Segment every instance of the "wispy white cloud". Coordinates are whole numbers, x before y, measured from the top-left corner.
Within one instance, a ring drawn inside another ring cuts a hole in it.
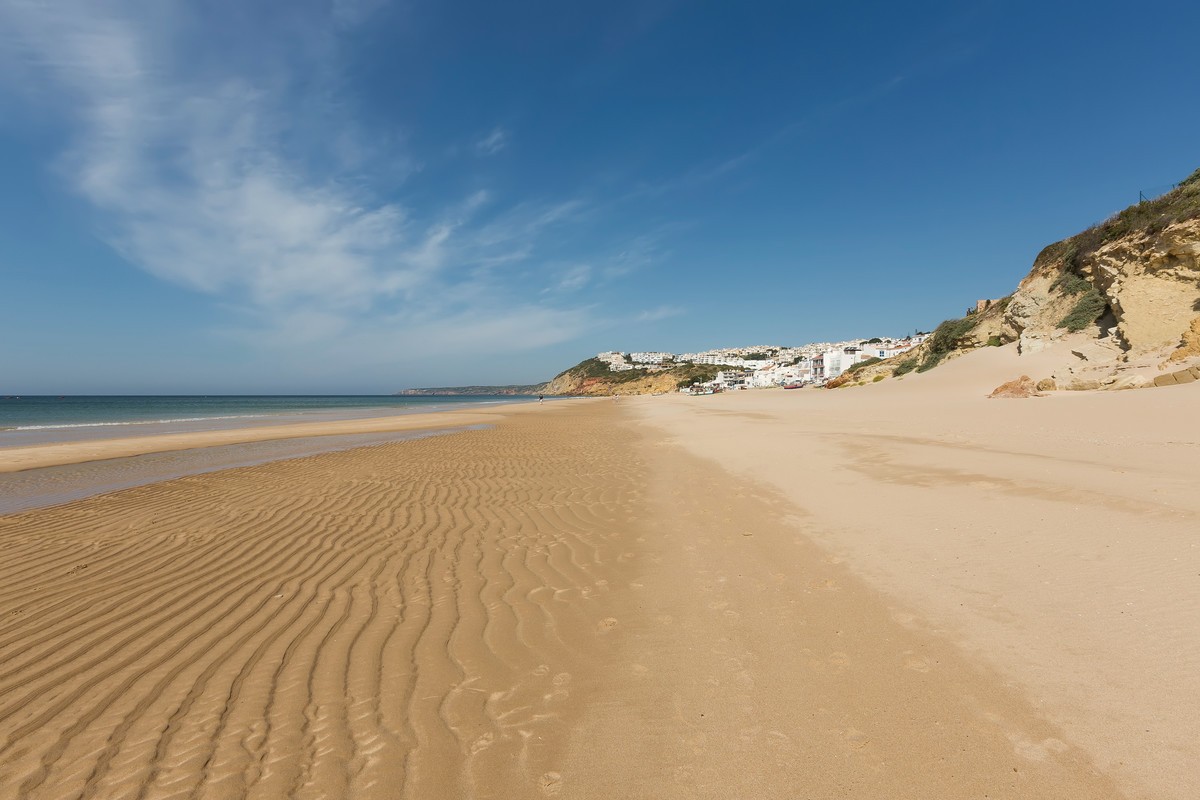
[[[508,146],[510,139],[510,135],[508,131],[502,127],[497,126],[488,134],[477,141],[474,146],[476,153],[487,156],[496,154]]]
[[[684,309],[677,306],[664,305],[649,310],[645,310],[639,313],[636,317],[636,321],[644,323],[655,322],[678,316],[684,313]]]
[[[579,264],[567,268],[560,274],[556,283],[546,291],[561,292],[565,293],[579,291],[591,283],[593,270],[591,266],[584,264]]]
[[[294,345],[327,338],[388,351],[391,338],[417,337],[428,350],[452,349],[467,336],[487,336],[499,346],[527,347],[561,340],[587,327],[590,312],[581,309],[523,308],[489,272],[498,266],[528,260],[542,237],[582,214],[581,201],[529,202],[498,209],[492,195],[482,190],[437,206],[412,207],[396,199],[394,184],[385,200],[371,191],[371,175],[382,167],[395,179],[419,168],[420,160],[408,154],[380,153],[346,113],[324,114],[319,101],[307,102],[309,129],[299,130],[294,117],[303,87],[334,82],[340,32],[366,21],[383,0],[336,0],[303,26],[304,55],[318,54],[314,64],[278,42],[239,54],[189,52],[207,38],[196,27],[195,7],[180,0],[0,0],[0,55],[20,69],[12,83],[36,88],[30,95],[55,107],[76,131],[59,167],[69,184],[97,210],[104,237],[130,261],[157,276],[244,309],[248,318],[237,330]],[[497,153],[509,144],[510,132],[499,126],[474,145],[482,156]]]

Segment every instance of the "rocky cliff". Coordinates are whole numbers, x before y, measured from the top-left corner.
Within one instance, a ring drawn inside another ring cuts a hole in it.
[[[1092,388],[1092,384],[1122,388],[1153,382],[1158,375],[1190,366],[1200,354],[1200,169],[1163,197],[1133,206],[1097,226],[1044,249],[1008,304],[1004,319],[1006,334],[1016,337],[1022,354],[1036,352],[1058,341],[1077,341],[1080,363],[1055,378],[1069,387]]]
[[[842,380],[841,384],[865,383],[875,378],[924,370],[980,347],[1015,342],[1023,355],[1057,347],[1074,356],[1044,382],[1063,388],[1126,388],[1175,382],[1170,377],[1177,374],[1186,382],[1200,359],[1200,169],[1166,195],[1128,208],[1100,224],[1045,248],[1035,260],[1032,270],[1012,294],[958,320],[945,321],[922,347],[908,354],[860,371]]]

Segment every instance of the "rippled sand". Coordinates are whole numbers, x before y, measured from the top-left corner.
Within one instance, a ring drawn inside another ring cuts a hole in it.
[[[194,476],[0,519],[0,798],[780,797],[1118,797],[1111,781],[1013,686],[872,589],[806,537],[799,509],[779,495],[682,451],[620,404],[603,401],[511,411],[496,427]]]

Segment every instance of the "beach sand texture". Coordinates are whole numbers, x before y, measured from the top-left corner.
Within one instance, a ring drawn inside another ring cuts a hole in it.
[[[862,499],[840,528],[828,528],[827,497],[791,481],[822,469],[836,484],[858,463],[826,447],[779,454],[781,402],[810,403],[835,393],[781,393],[726,398],[595,401],[508,409],[493,428],[193,476],[0,519],[0,798],[785,797],[1059,798],[1188,797],[1187,777],[1179,768],[1148,783],[1141,772],[1110,762],[1112,748],[1144,746],[1135,694],[1103,686],[1110,748],[1096,746],[1092,705],[1073,715],[1043,697],[1045,687],[1089,678],[1064,673],[1076,662],[1029,663],[1039,651],[1017,635],[1011,659],[980,648],[1003,637],[971,613],[956,617],[944,608],[962,587],[958,576],[896,556],[926,500],[882,467],[864,478],[867,488],[898,487],[885,508]],[[1000,598],[997,627],[1054,636],[1074,609],[1047,605],[1031,620],[1005,618],[1023,605]],[[1177,659],[1162,669],[1186,683],[1196,642],[1171,628],[1188,620],[1186,608],[1141,623],[1171,630]],[[1136,580],[1185,580],[1152,559],[1179,555],[1151,549]],[[849,534],[874,506],[881,550]],[[815,409],[811,422],[848,422],[874,386],[841,411]],[[1183,729],[1163,737],[1177,761],[1196,757]],[[1068,579],[1091,568],[1068,549],[1055,564]],[[751,470],[754,452],[774,461],[782,486]],[[921,595],[902,579],[951,586]],[[1002,568],[980,580],[989,587],[1012,578]],[[1082,655],[1127,666],[1103,649]],[[1136,632],[1120,629],[1115,647],[1125,647]]]

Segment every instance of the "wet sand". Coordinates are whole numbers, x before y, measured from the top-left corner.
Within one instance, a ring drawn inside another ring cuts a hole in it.
[[[460,428],[290,438],[151,453],[0,473],[0,515],[56,505],[96,495],[181,477],[329,452],[339,451],[444,434]]]
[[[789,471],[767,412],[712,404],[698,414],[700,398],[648,398],[521,407],[487,415],[494,427],[192,476],[0,519],[0,798],[183,797],[770,797],[1093,798],[1184,795],[1140,793],[1128,773],[1106,764],[1045,708],[1030,675],[1014,675],[952,627],[930,624],[939,607],[899,591],[866,559],[832,546],[816,493],[801,497],[739,468],[732,472],[713,462],[738,435]],[[717,434],[683,442],[679,431],[703,418]],[[877,524],[904,524],[904,510],[891,509]],[[1052,630],[1053,608],[1026,625]]]
[[[497,405],[482,413],[478,409],[423,413],[398,414],[389,416],[282,424],[277,421],[269,425],[254,426],[37,444],[0,448],[0,473],[183,450],[320,436],[345,436],[427,430],[484,425],[495,422],[503,409],[516,406]]]

